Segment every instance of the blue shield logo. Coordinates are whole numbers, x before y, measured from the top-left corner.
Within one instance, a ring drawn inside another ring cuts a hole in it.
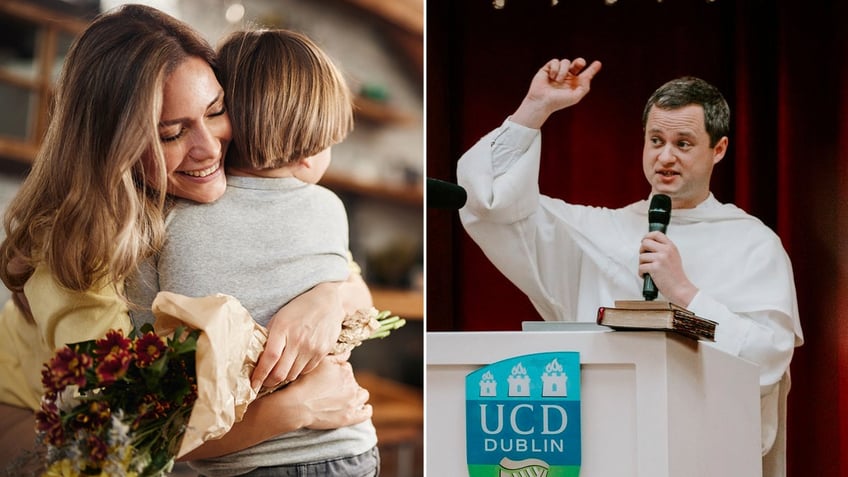
[[[578,352],[548,352],[513,357],[481,368],[466,376],[466,440],[469,475],[475,477],[578,477],[581,459],[580,386],[580,365]]]

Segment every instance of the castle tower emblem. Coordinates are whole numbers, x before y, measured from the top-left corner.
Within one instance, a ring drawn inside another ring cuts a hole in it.
[[[524,366],[520,362],[512,368],[511,375],[507,378],[509,385],[508,396],[530,396],[530,379]]]
[[[496,389],[497,383],[494,379],[493,375],[490,371],[486,371],[482,376],[479,383],[480,389],[479,395],[482,397],[497,397]]]
[[[543,387],[542,396],[567,397],[567,377],[562,366],[555,357],[551,362],[546,365],[544,373],[542,375]]]

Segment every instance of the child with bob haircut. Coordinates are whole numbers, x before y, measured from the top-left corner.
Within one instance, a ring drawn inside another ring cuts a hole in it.
[[[227,189],[222,198],[211,205],[180,201],[166,220],[168,239],[155,264],[151,263],[128,287],[134,302],[149,306],[159,289],[191,296],[205,296],[220,292],[237,297],[258,323],[267,326],[274,312],[290,300],[320,283],[346,281],[351,273],[357,273],[348,249],[348,222],[343,203],[333,192],[316,184],[329,166],[332,146],[342,141],[353,128],[352,96],[342,74],[326,53],[305,35],[285,30],[238,31],[227,38],[219,50],[219,79],[224,88],[233,127],[233,141],[227,156]],[[220,457],[195,460],[199,455],[189,455],[190,465],[206,477],[294,475],[295,470],[310,472],[296,475],[379,476],[379,456],[376,432],[370,419],[362,423],[331,430],[303,429],[278,436],[243,451]],[[291,334],[312,335],[323,341],[336,341],[342,324],[328,318],[321,329],[306,327],[293,318],[286,326]],[[289,380],[313,367],[323,356],[297,356]],[[134,318],[142,322],[153,318],[140,313]]]

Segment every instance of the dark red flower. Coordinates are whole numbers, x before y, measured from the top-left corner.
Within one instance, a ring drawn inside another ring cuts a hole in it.
[[[106,460],[108,456],[108,446],[103,440],[96,435],[89,435],[86,442],[89,450],[89,455],[94,462],[102,462]]]
[[[182,406],[192,406],[197,399],[198,395],[197,390],[197,384],[192,377],[187,377],[187,380],[190,384],[189,392],[185,396],[183,401]]]
[[[95,354],[100,357],[103,357],[110,354],[120,354],[127,353],[130,351],[132,343],[130,339],[125,338],[122,331],[113,329],[108,331],[105,337],[97,340],[95,343]]]
[[[80,354],[68,347],[65,347],[57,352],[51,360],[47,363],[42,371],[42,384],[47,392],[59,392],[67,386],[73,384],[81,387],[85,386],[86,382],[85,372],[92,364],[92,360],[90,356],[84,354]]]
[[[59,447],[65,442],[65,435],[57,406],[54,401],[43,400],[41,404],[41,409],[36,412],[36,429],[41,432],[45,433],[48,444]]]
[[[161,338],[154,333],[150,332],[145,334],[136,340],[135,346],[138,365],[141,368],[146,367],[161,357],[168,347]]]
[[[155,394],[146,394],[142,400],[143,402],[140,409],[139,416],[141,420],[156,419],[166,416],[169,413],[173,406],[169,401],[163,401]]]
[[[96,374],[98,379],[98,383],[102,385],[107,385],[111,384],[125,376],[130,365],[131,360],[131,356],[129,352],[125,350],[118,350],[117,352],[111,353],[104,356],[100,361],[96,368]]]
[[[103,401],[91,401],[89,404],[87,413],[89,416],[93,427],[99,427],[108,422],[111,418],[111,410],[109,402]]]

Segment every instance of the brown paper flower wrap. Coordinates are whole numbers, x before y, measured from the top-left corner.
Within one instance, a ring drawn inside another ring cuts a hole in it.
[[[196,351],[197,397],[177,458],[182,456],[209,440],[220,438],[237,422],[241,420],[248,406],[257,396],[257,392],[250,387],[250,376],[267,339],[267,330],[255,322],[245,308],[233,297],[223,294],[194,298],[168,292],[159,292],[151,306],[156,319],[154,329],[160,336],[169,335],[181,325],[201,330]]]
[[[203,331],[198,338],[196,352],[197,398],[177,457],[184,455],[209,440],[219,438],[229,430],[234,423],[241,420],[248,405],[258,397],[272,392],[286,384],[257,391],[250,387],[250,377],[267,340],[268,330],[254,321],[246,309],[233,297],[221,294],[198,298],[189,297],[169,292],[160,292],[152,304],[152,310],[156,319],[154,327],[158,335],[169,335],[181,325]],[[393,330],[403,326],[405,321],[387,311],[378,312],[375,308],[361,309],[344,319],[338,340],[331,353],[339,354],[352,349],[368,339],[385,337]]]

